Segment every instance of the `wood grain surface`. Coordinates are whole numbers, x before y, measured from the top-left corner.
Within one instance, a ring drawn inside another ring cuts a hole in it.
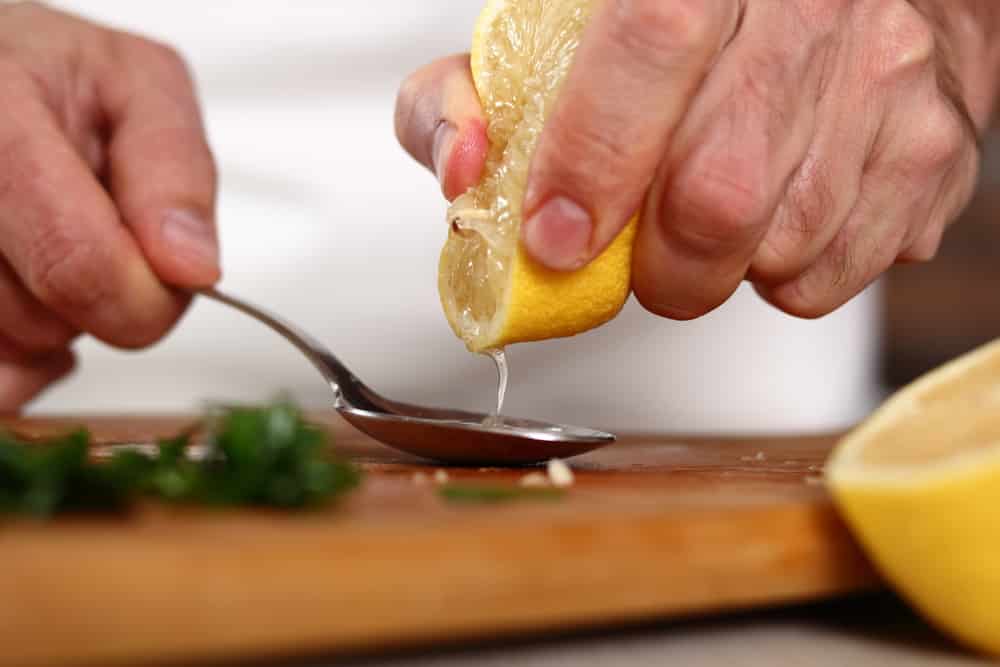
[[[361,463],[368,473],[361,490],[335,507],[302,515],[263,511],[215,511],[145,506],[125,518],[78,517],[46,523],[0,521],[0,663],[15,665],[40,663],[145,664],[381,650],[411,644],[489,638],[642,620],[697,615],[831,596],[877,585],[875,576],[836,516],[817,477],[832,437],[729,439],[635,436],[571,462],[578,481],[563,500],[473,507],[450,505],[439,498],[433,484],[417,484],[413,473],[436,469],[382,447],[332,417],[324,417],[339,449]],[[101,442],[145,442],[176,431],[184,419],[96,418],[84,420],[34,419],[5,422],[23,434],[41,435],[86,422]],[[450,468],[451,480],[514,483],[528,470]]]

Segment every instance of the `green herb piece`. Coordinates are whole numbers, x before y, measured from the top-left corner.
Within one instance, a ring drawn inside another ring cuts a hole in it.
[[[86,431],[79,430],[39,445],[24,444],[9,434],[0,434],[0,512],[11,512],[40,516],[73,509],[84,510],[120,509],[127,503],[137,473],[145,470],[146,464],[140,464],[130,457],[117,459],[104,466],[96,466],[88,460],[90,437]]]
[[[512,486],[467,484],[447,484],[438,487],[438,494],[447,501],[458,504],[494,504],[513,501],[530,500],[552,501],[562,499],[565,495],[564,490],[555,488],[516,487]]]
[[[183,491],[176,496],[181,500],[189,499],[205,503],[231,505],[261,505],[281,507],[301,507],[313,505],[358,486],[360,475],[355,466],[326,454],[326,434],[303,420],[297,409],[284,402],[264,408],[233,408],[209,419],[213,423],[208,444],[208,456],[204,462],[197,464],[182,460],[167,469],[177,477],[169,481]]]
[[[185,455],[197,428],[157,444],[155,456],[132,450],[119,451],[103,464],[89,460],[90,436],[84,429],[40,443],[26,443],[9,434],[0,434],[0,512],[45,516],[65,511],[126,509],[140,494],[166,501],[218,505],[250,505],[296,508],[318,505],[359,485],[361,473],[351,464],[328,453],[325,433],[306,422],[295,407],[285,402],[267,406],[231,408],[210,416],[204,423],[206,456],[196,462]]]

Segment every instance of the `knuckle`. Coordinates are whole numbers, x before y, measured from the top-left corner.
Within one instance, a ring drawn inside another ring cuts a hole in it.
[[[824,171],[823,167],[815,166],[807,177],[797,180],[787,192],[783,204],[784,225],[782,230],[796,239],[809,239],[825,226],[831,214],[836,208],[836,197],[826,175],[818,172]]]
[[[76,313],[83,313],[93,310],[109,296],[106,282],[102,278],[102,262],[100,248],[94,244],[75,239],[59,230],[53,229],[45,233],[39,233],[28,249],[28,281],[37,298],[58,312],[68,311]]]
[[[932,261],[937,255],[939,248],[939,242],[935,241],[933,245],[927,244],[923,244],[912,247],[899,255],[898,262],[902,264],[909,263],[924,263]]]
[[[584,195],[581,200],[608,203],[621,197],[624,184],[635,182],[631,177],[635,169],[634,162],[622,143],[614,138],[619,133],[605,130],[610,125],[594,117],[583,119],[574,117],[549,123],[545,130],[548,135],[539,148],[533,167],[538,169],[535,176],[559,184],[561,188]]]
[[[769,280],[788,279],[806,269],[804,256],[801,250],[812,245],[825,227],[829,224],[837,208],[837,198],[830,186],[825,167],[818,163],[807,163],[809,168],[801,170],[787,191],[776,214],[775,224],[764,240],[754,261],[754,271]]]
[[[434,130],[442,120],[443,84],[441,78],[440,63],[432,63],[412,73],[403,81],[398,90],[394,114],[394,128],[397,139],[404,148],[420,161],[429,165],[431,158]]]
[[[792,279],[803,272],[808,268],[808,252],[810,245],[807,241],[791,236],[781,228],[776,227],[769,231],[756,250],[749,267],[748,276],[758,283],[765,285],[776,285]]]
[[[397,106],[411,108],[420,99],[422,91],[425,87],[428,77],[425,69],[420,69],[409,74],[400,85],[397,97]]]
[[[849,233],[842,232],[833,241],[817,264],[815,269],[800,276],[773,293],[772,303],[790,315],[806,319],[815,319],[825,316],[837,308],[844,301],[838,296],[848,290],[857,272],[855,258],[851,251]]]
[[[400,86],[397,96],[394,118],[395,131],[397,137],[401,143],[405,143],[409,138],[412,126],[422,108],[426,106],[425,84],[426,78],[422,71],[418,71],[409,75]]]
[[[894,263],[899,254],[899,239],[866,233],[863,219],[857,219],[840,233],[817,263],[816,270],[811,270],[783,287],[776,296],[775,304],[790,314],[805,318],[818,318],[833,312],[863,290]]]
[[[124,32],[113,33],[111,44],[113,56],[120,61],[131,62],[140,67],[152,78],[173,87],[191,88],[193,84],[192,74],[187,62],[181,53],[175,48],[163,42]]]
[[[757,179],[749,175],[753,172],[740,167],[718,166],[696,172],[675,187],[677,201],[670,204],[676,215],[660,215],[662,222],[671,224],[686,244],[695,249],[710,254],[716,251],[745,243],[749,236],[757,233],[768,216],[768,201],[763,188]]]
[[[936,173],[949,169],[958,161],[969,140],[966,129],[953,112],[941,104],[927,111],[921,128],[913,139],[905,160],[906,171],[915,171],[917,176]]]
[[[826,306],[811,295],[803,285],[801,280],[797,280],[770,294],[768,299],[770,303],[784,312],[795,317],[806,319],[817,319],[829,314],[830,310]]]
[[[611,5],[612,12],[611,33],[616,42],[640,60],[655,65],[660,65],[673,59],[678,55],[703,50],[707,47],[712,29],[711,16],[704,2],[689,0],[614,0]]]
[[[933,223],[922,232],[918,239],[901,253],[897,259],[898,263],[916,263],[929,262],[935,258],[939,250],[943,237],[944,225],[940,223]]]
[[[765,127],[771,132],[778,128],[785,129],[792,125],[791,112],[796,106],[795,98],[801,94],[801,79],[797,70],[801,69],[801,63],[797,62],[796,54],[786,49],[767,47],[748,57],[745,62],[736,72],[737,82],[732,100],[739,100],[741,107],[737,113],[745,113],[748,105],[764,114]]]
[[[912,73],[923,71],[930,67],[936,48],[936,34],[931,24],[908,0],[880,0],[873,3],[874,20],[870,24],[870,28],[878,31],[878,40],[872,43],[881,45],[875,49],[873,66],[875,80],[882,83],[891,83]]]
[[[165,43],[145,38],[137,38],[138,42],[149,59],[167,70],[186,73],[188,72],[188,66],[183,56],[173,47]]]

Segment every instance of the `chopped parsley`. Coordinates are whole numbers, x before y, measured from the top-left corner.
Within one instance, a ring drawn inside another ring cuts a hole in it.
[[[285,402],[266,406],[226,408],[208,416],[198,426],[174,438],[158,442],[152,454],[136,450],[122,449],[103,462],[91,460],[91,435],[83,429],[41,442],[26,442],[9,433],[0,433],[0,513],[15,513],[42,517],[69,511],[118,511],[126,509],[141,496],[172,502],[222,506],[260,506],[298,508],[317,506],[358,486],[361,472],[353,465],[330,454],[324,432],[304,420],[298,409]],[[188,455],[188,450],[197,435],[205,453],[196,460]]]

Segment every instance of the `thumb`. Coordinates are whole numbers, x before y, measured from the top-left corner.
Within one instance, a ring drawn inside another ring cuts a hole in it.
[[[401,86],[396,104],[395,125],[397,137],[404,149],[420,163],[436,174],[445,196],[451,201],[479,181],[488,149],[485,121],[482,116],[481,105],[472,80],[467,53],[439,60],[415,72]]]
[[[638,210],[670,142],[712,60],[738,22],[740,2],[733,0],[635,0],[599,3],[583,33],[574,60],[543,129],[530,168],[523,209],[525,218],[521,231],[524,244],[535,259],[553,270],[576,270],[596,257],[615,237]]]

